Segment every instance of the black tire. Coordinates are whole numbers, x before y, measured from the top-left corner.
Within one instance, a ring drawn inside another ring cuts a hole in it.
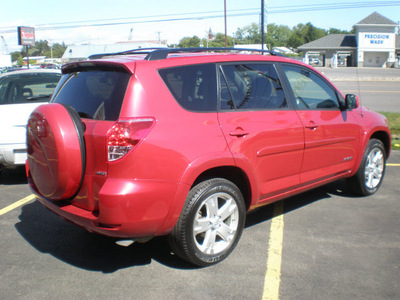
[[[233,250],[236,246],[241,236],[245,222],[246,212],[243,196],[237,186],[230,181],[220,178],[216,178],[201,182],[191,189],[188,195],[179,219],[173,230],[169,236],[169,242],[171,247],[176,254],[183,259],[197,266],[207,266],[218,263],[227,257]]]
[[[347,179],[347,185],[351,191],[358,195],[364,196],[368,196],[374,194],[378,190],[382,183],[384,176],[386,168],[386,160],[387,158],[385,149],[383,143],[379,140],[375,139],[371,139],[368,143],[359,168],[356,174],[352,177]]]

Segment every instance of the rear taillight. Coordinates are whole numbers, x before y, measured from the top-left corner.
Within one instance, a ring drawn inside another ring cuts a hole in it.
[[[108,131],[107,138],[108,161],[115,161],[123,157],[130,151],[136,147],[147,135],[155,124],[155,120],[152,118],[136,118],[138,119],[120,120],[114,124],[112,128]]]

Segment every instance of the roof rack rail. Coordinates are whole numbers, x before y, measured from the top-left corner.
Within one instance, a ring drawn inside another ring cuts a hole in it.
[[[145,59],[150,61],[155,60],[166,59],[169,54],[178,53],[186,53],[207,52],[211,52],[216,51],[220,52],[224,51],[229,52],[235,51],[233,52],[258,52],[261,54],[268,54],[276,56],[280,56],[285,57],[285,55],[269,50],[264,50],[249,48],[226,48],[222,47],[206,48],[201,47],[199,48],[163,48],[155,50],[151,52],[147,55]]]
[[[180,53],[188,53],[207,52],[211,52],[216,51],[221,52],[225,51],[226,52],[258,52],[261,54],[270,54],[270,55],[286,57],[285,55],[269,50],[264,50],[249,48],[225,48],[221,47],[207,48],[199,47],[201,48],[164,48],[157,47],[153,48],[142,48],[134,49],[120,52],[89,55],[88,59],[97,59],[108,56],[124,55],[135,54],[146,54],[145,60],[150,60],[148,61],[166,59],[169,54]]]
[[[140,48],[129,50],[119,52],[105,53],[95,54],[88,56],[88,59],[97,59],[108,56],[126,55],[131,54],[148,54],[154,51],[165,49],[169,49],[168,48],[156,47],[152,48]]]

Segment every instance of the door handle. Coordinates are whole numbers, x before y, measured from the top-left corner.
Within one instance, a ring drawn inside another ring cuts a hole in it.
[[[305,125],[306,128],[314,130],[315,129],[318,127],[319,127],[319,125],[315,123],[312,121]]]
[[[231,136],[242,137],[249,134],[249,132],[247,131],[242,130],[244,129],[238,128],[234,131],[230,131],[229,134]]]

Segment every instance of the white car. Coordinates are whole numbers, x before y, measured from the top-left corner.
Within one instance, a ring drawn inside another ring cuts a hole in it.
[[[24,165],[27,158],[26,149],[26,125],[30,114],[35,108],[44,102],[48,102],[57,84],[61,77],[61,71],[54,69],[29,69],[0,74],[0,169],[5,166]]]

